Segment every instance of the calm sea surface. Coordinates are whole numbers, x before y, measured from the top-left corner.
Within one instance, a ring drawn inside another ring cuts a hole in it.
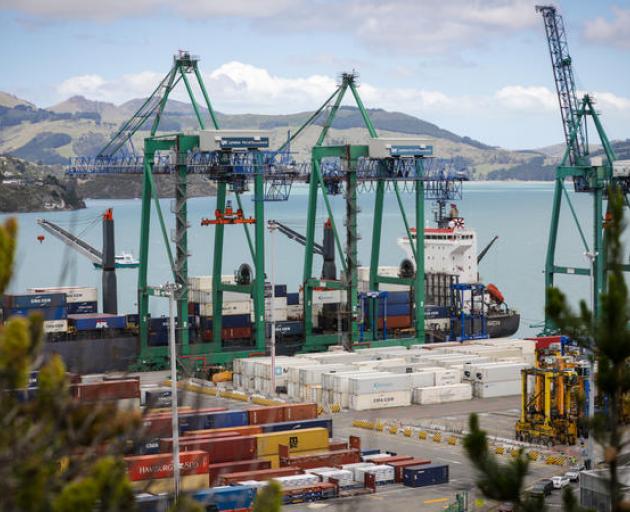
[[[544,264],[554,186],[549,183],[493,182],[470,182],[464,184],[464,198],[459,203],[460,214],[465,217],[467,226],[477,230],[479,250],[495,235],[501,237],[479,266],[482,281],[495,283],[503,292],[509,304],[522,312],[520,335],[538,332],[530,325],[543,320]],[[43,287],[65,285],[100,286],[100,274],[90,262],[38,227],[35,220],[42,216],[78,234],[97,247],[101,247],[101,222],[91,223],[108,207],[114,207],[117,252],[128,251],[138,256],[141,200],[90,200],[87,209],[71,212],[17,214],[20,227],[16,273],[11,286],[12,291],[22,291],[29,287]],[[212,227],[200,227],[200,218],[214,216],[214,198],[189,199],[189,217],[190,275],[211,274]],[[302,278],[303,247],[277,233],[275,237],[275,263],[276,281],[286,283],[291,291],[296,291]],[[307,189],[302,185],[295,186],[288,202],[266,203],[266,219],[277,219],[304,233],[306,221]],[[396,242],[404,230],[394,195],[389,193],[386,202],[382,246],[382,265],[397,265],[404,255]],[[558,245],[559,264],[586,266],[586,261],[578,233],[567,210],[563,215]],[[160,285],[170,279],[165,247],[154,210],[151,229],[149,282]],[[232,273],[242,262],[251,262],[242,226],[226,226],[224,274]],[[374,195],[364,192],[360,197],[361,212],[359,218],[360,235],[359,250],[361,264],[369,265],[370,236]],[[135,311],[137,270],[118,271],[119,309],[123,312]],[[557,282],[574,302],[588,294],[589,278],[562,275]],[[570,192],[587,237],[592,229],[590,195]],[[339,230],[343,230],[343,197],[332,198]],[[161,202],[170,233],[174,226],[174,216],[170,213],[172,200],[164,198]],[[317,238],[321,240],[321,225],[326,218],[323,201],[319,198]],[[164,313],[167,306],[164,301],[153,300],[152,314]],[[403,194],[412,221],[412,194]],[[432,204],[426,202],[426,223],[432,222]],[[246,214],[254,213],[251,197],[245,197]],[[321,258],[316,256],[314,274],[321,270]],[[270,246],[267,242],[267,274],[270,270],[269,252]],[[36,239],[41,233],[47,238],[41,243]]]

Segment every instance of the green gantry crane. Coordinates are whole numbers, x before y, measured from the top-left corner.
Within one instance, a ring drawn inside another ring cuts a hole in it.
[[[600,296],[606,285],[606,236],[604,224],[604,203],[610,186],[619,186],[625,195],[630,189],[630,161],[618,161],[595,108],[593,97],[587,94],[578,99],[563,19],[554,6],[537,6],[536,10],[542,14],[544,22],[561,114],[566,145],[566,150],[556,172],[553,204],[545,267],[545,288],[553,287],[556,274],[592,276],[592,296],[595,319],[600,315]],[[556,265],[556,250],[560,216],[563,198],[567,202],[586,254],[592,262],[590,269]],[[593,234],[590,246],[565,186],[566,178],[572,178],[575,192],[591,194],[593,199],[592,217],[593,221]],[[588,138],[587,121],[590,117],[593,122],[604,152],[601,162],[597,163],[591,156]],[[553,333],[555,328],[550,318],[545,314],[544,333]],[[623,265],[623,271],[630,271],[630,265]]]

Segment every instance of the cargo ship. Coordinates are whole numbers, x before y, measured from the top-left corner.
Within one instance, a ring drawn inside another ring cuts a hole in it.
[[[460,216],[456,205],[451,203],[451,211],[446,215],[444,203],[436,205],[435,215],[436,227],[425,227],[424,234],[426,286],[425,301],[427,305],[426,325],[427,337],[433,341],[444,341],[448,339],[485,337],[496,338],[508,337],[516,333],[520,324],[520,314],[508,306],[503,295],[495,284],[481,284],[478,267],[480,262],[498,237],[496,237],[478,254],[477,235],[474,230],[466,227],[464,218]],[[400,268],[415,266],[415,260],[410,242],[415,243],[417,230],[410,228],[411,240],[406,236],[399,238],[398,243],[406,255]]]

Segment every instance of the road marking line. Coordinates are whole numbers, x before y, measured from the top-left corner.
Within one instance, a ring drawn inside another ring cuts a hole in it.
[[[429,504],[442,503],[448,501],[448,498],[446,497],[442,497],[444,498],[437,498],[426,500],[423,501],[424,504]]]
[[[462,462],[460,461],[456,461],[451,459],[447,459],[442,457],[435,457],[435,458],[448,462],[455,464],[462,464]]]

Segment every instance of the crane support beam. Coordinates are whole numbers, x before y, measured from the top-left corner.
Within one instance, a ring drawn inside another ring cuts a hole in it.
[[[103,254],[86,242],[54,223],[42,218],[37,220],[37,224],[45,230],[63,242],[67,245],[86,257],[96,265],[102,266],[103,260]]]

